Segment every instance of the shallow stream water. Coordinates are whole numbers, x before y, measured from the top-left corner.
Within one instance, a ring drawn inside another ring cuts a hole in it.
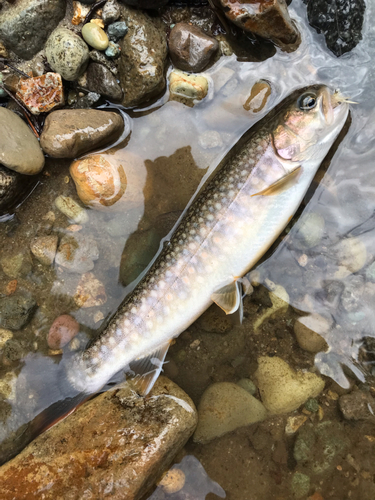
[[[88,210],[89,221],[77,232],[94,237],[100,254],[91,273],[104,284],[106,301],[94,307],[80,309],[73,297],[81,275],[69,273],[59,266],[48,268],[34,263],[31,275],[17,279],[17,289],[30,291],[39,306],[29,325],[9,339],[2,353],[1,417],[13,417],[16,427],[26,422],[43,399],[41,387],[47,388],[56,377],[61,354],[49,351],[46,339],[50,325],[59,314],[72,314],[82,326],[82,330],[66,350],[79,350],[115,310],[132,287],[132,282],[154,256],[161,240],[171,229],[198,187],[212,172],[221,159],[247,129],[295,88],[318,82],[326,83],[359,104],[351,105],[351,124],[332,157],[321,168],[297,215],[256,269],[259,286],[245,302],[244,325],[232,327],[226,318],[213,308],[179,337],[169,352],[166,374],[188,393],[197,405],[204,390],[213,382],[253,378],[258,355],[277,355],[297,369],[315,369],[327,377],[326,388],[319,400],[323,415],[309,417],[314,426],[320,418],[338,428],[344,424],[335,397],[355,384],[374,395],[375,357],[375,263],[375,218],[375,84],[375,28],[371,23],[375,10],[374,0],[367,2],[363,39],[353,51],[337,59],[327,48],[323,37],[308,26],[305,6],[301,0],[294,0],[289,9],[302,34],[302,45],[291,54],[279,51],[264,62],[238,62],[235,56],[223,57],[205,73],[210,83],[209,96],[193,108],[168,100],[167,94],[146,111],[134,112],[129,120],[131,134],[125,143],[105,153],[109,161],[123,165],[128,179],[129,188],[119,212],[117,205],[105,211]],[[279,415],[257,425],[242,429],[204,445],[189,443],[177,458],[188,479],[187,489],[168,497],[158,488],[150,498],[193,499],[223,495],[214,480],[225,490],[227,499],[249,500],[294,499],[292,483],[297,467],[293,454],[294,438],[285,437],[286,416]],[[37,187],[12,219],[0,225],[1,257],[23,251],[35,235],[52,231],[60,236],[72,234],[69,220],[54,207],[54,199],[61,194],[78,200],[68,169],[69,162],[50,159]],[[321,473],[301,468],[310,478],[309,496],[320,491],[321,498],[339,500],[352,499],[371,500],[375,499],[375,432],[373,424],[361,421],[347,424],[342,428],[349,442],[341,456],[336,456]],[[308,313],[320,313],[331,326],[324,334],[329,350],[315,356],[301,349],[296,342],[293,331],[294,320]],[[290,307],[264,321],[261,328],[254,331],[254,324],[270,306],[266,289],[273,290],[275,284],[283,286],[289,297]],[[245,110],[244,105],[254,84],[261,79],[270,83],[272,91],[265,107],[259,114]],[[6,294],[10,279],[0,271],[0,293]],[[315,445],[314,451],[317,462],[325,455],[324,446]],[[194,455],[206,469],[204,473],[198,463],[185,455]],[[28,404],[20,395],[28,393]],[[38,390],[29,391],[37,383]]]

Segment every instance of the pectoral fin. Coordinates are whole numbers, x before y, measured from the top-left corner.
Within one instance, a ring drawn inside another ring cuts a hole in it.
[[[131,384],[140,396],[146,396],[150,391],[161,372],[168,349],[170,345],[170,341],[167,342],[154,351],[132,362],[130,365],[131,370],[135,373],[135,377],[131,380]]]
[[[284,191],[293,185],[296,181],[301,171],[301,164],[294,169],[264,189],[256,193],[251,195],[251,197],[256,196],[271,196],[279,193]]]
[[[232,283],[221,288],[215,292],[211,296],[211,300],[217,304],[226,314],[231,314],[238,310],[242,304],[242,292],[241,283],[237,280]]]

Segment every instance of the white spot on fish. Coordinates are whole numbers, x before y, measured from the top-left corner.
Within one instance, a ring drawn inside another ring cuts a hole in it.
[[[219,210],[223,207],[222,206],[220,203],[216,203],[215,206],[216,209]]]

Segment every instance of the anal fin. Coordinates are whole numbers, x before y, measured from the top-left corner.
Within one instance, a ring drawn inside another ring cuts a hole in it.
[[[242,302],[241,285],[240,280],[236,280],[231,283],[222,287],[211,295],[211,300],[217,304],[226,314],[232,314],[239,309]]]
[[[251,195],[251,197],[258,196],[271,196],[282,192],[289,188],[289,187],[295,183],[301,171],[301,164],[273,183],[268,186],[264,189],[258,192]]]
[[[134,378],[131,380],[131,384],[138,394],[145,397],[150,391],[161,372],[168,349],[170,345],[170,340],[166,343],[161,345],[154,351],[134,361],[130,364],[130,368],[135,374]]]

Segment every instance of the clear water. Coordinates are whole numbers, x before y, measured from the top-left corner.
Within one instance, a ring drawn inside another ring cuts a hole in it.
[[[124,144],[104,153],[109,161],[123,164],[129,179],[134,178],[134,189],[121,210],[88,211],[89,221],[79,231],[96,239],[100,256],[91,272],[105,285],[107,301],[99,306],[79,309],[73,297],[81,275],[68,273],[58,266],[49,269],[35,263],[31,275],[17,280],[17,289],[30,291],[40,306],[28,326],[13,334],[13,338],[3,350],[0,372],[2,383],[1,415],[16,428],[34,416],[35,410],[49,404],[50,387],[59,375],[60,354],[49,352],[45,336],[57,315],[69,313],[83,326],[74,345],[66,348],[63,355],[82,347],[120,303],[131,288],[131,269],[142,270],[157,249],[160,239],[167,234],[197,188],[208,177],[220,160],[246,130],[294,88],[318,82],[327,83],[358,103],[351,107],[352,124],[334,155],[324,178],[321,171],[299,214],[288,229],[258,267],[260,282],[267,288],[272,281],[286,289],[292,306],[283,318],[271,319],[257,336],[252,325],[265,308],[259,291],[245,303],[246,318],[242,327],[227,326],[225,334],[206,332],[199,321],[182,334],[170,351],[166,371],[198,404],[202,393],[214,381],[234,381],[254,374],[258,354],[278,355],[298,369],[315,368],[329,378],[321,400],[325,418],[341,425],[342,418],[327,391],[337,393],[355,383],[372,390],[375,363],[370,351],[374,348],[374,280],[367,270],[374,260],[375,158],[375,87],[374,83],[375,29],[371,22],[375,7],[373,0],[368,1],[362,42],[350,53],[337,59],[325,46],[324,39],[308,26],[305,7],[301,0],[293,0],[290,10],[302,33],[302,44],[292,55],[281,52],[261,63],[238,62],[235,56],[223,57],[205,73],[211,84],[206,100],[192,108],[168,100],[167,95],[145,112],[133,113],[130,136]],[[293,457],[293,441],[284,436],[285,416],[277,416],[259,425],[236,431],[204,446],[188,443],[178,460],[194,455],[200,461],[209,476],[223,488],[230,499],[260,500],[293,498],[291,483],[296,467]],[[54,207],[54,199],[61,194],[77,198],[68,171],[69,162],[50,160],[44,176],[32,195],[18,210],[17,218],[0,225],[1,254],[28,248],[31,239],[49,223],[43,219],[51,209],[57,216],[52,230],[62,236],[68,232],[69,220]],[[375,499],[373,450],[364,436],[375,434],[369,423],[358,423],[346,428],[351,444],[350,449],[322,474],[311,474],[310,494],[319,491],[324,499]],[[298,348],[293,335],[293,323],[300,314],[318,313],[329,319],[332,326],[325,336],[330,350],[315,357]],[[265,108],[258,115],[247,112],[243,106],[254,83],[262,79],[271,83],[272,92]],[[309,248],[304,245],[301,232],[306,214],[317,214],[324,223],[324,230],[317,244]],[[355,237],[365,255],[363,266],[353,272],[350,263],[357,255],[344,256],[338,250],[342,240]],[[203,498],[199,487],[182,491],[167,498]],[[189,484],[200,484],[193,460],[189,464]],[[328,282],[334,282],[334,290],[346,290],[346,303],[337,291],[327,297]],[[0,292],[5,294],[10,278],[0,272]],[[164,498],[165,494],[158,487],[150,498]],[[213,488],[206,498],[218,498]]]

